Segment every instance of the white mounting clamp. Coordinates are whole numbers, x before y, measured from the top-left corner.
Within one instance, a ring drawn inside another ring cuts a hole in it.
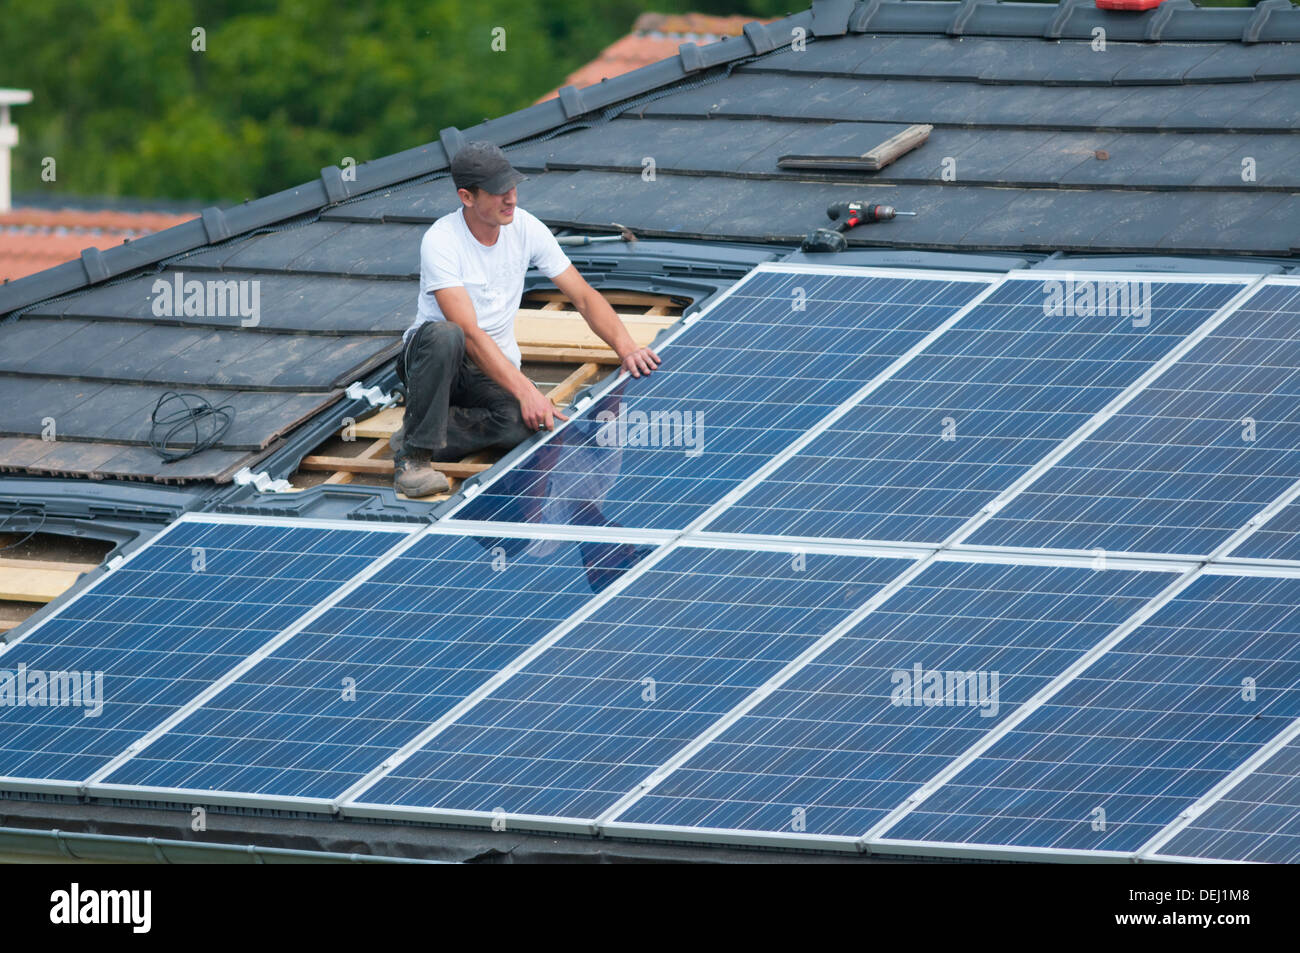
[[[388,407],[395,406],[397,399],[395,394],[387,393],[377,386],[366,388],[359,380],[349,385],[345,392],[350,399],[358,399],[365,398],[372,407]]]
[[[285,479],[274,480],[265,471],[254,474],[248,467],[244,467],[234,475],[233,480],[236,485],[243,486],[251,484],[260,492],[287,492],[293,489],[292,485]]]

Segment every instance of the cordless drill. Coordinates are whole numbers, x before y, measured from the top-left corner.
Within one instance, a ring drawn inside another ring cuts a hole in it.
[[[899,212],[892,206],[859,202],[838,202],[828,206],[827,216],[838,224],[833,228],[819,228],[808,233],[801,246],[803,252],[840,252],[848,246],[843,233],[857,225],[890,220],[898,216],[915,216],[916,212]]]

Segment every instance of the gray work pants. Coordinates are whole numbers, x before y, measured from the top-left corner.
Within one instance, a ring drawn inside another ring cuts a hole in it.
[[[429,452],[434,460],[453,461],[483,449],[509,450],[533,433],[523,421],[518,400],[477,366],[466,352],[462,328],[446,320],[423,322],[410,336],[397,363],[397,372],[407,391],[403,430],[403,453],[412,450]]]

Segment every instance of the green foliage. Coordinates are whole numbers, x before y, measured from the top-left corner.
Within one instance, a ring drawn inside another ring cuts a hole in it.
[[[32,89],[34,103],[13,110],[23,138],[14,157],[14,190],[236,202],[300,184],[348,155],[361,162],[437,140],[441,127],[464,127],[529,105],[629,30],[645,4],[628,0],[178,0],[0,0],[0,86]],[[784,14],[788,2],[654,2],[655,10]],[[57,182],[40,181],[41,158],[57,160]],[[194,28],[205,30],[206,51],[192,50]],[[505,51],[493,51],[493,29],[505,29]]]

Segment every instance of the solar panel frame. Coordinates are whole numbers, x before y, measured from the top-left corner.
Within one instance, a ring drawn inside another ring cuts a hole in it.
[[[625,820],[618,819],[678,768],[687,765],[698,752],[723,735],[732,724],[762,703],[770,691],[733,710],[728,717],[707,732],[599,819],[598,828],[603,835],[652,840],[704,842],[773,847],[792,847],[869,852],[870,848],[861,835],[852,835],[747,829],[735,829]],[[871,610],[856,616],[851,625],[837,629],[835,640],[828,640],[822,651],[803,660],[803,664],[789,671],[781,681],[770,686],[773,691],[781,689],[825,654],[833,642],[838,642],[869,621],[872,613],[919,579],[924,579],[926,571],[936,564],[1030,566],[1057,568],[1096,569],[1090,557],[1075,553],[1062,556],[965,553],[933,550],[870,600]],[[1117,571],[1176,574],[1184,568],[1178,563],[1158,560],[1120,558],[1107,566]],[[872,552],[889,553],[889,548],[872,545],[864,548]]]
[[[1300,280],[1279,281],[1266,278],[1251,286],[1247,297],[1217,319],[1214,327],[1198,343],[1060,461],[1034,486],[1003,508],[969,538],[976,545],[1024,547],[1030,537],[1092,539],[1081,546],[1063,541],[1052,545],[1082,550],[1145,552],[1200,558],[1199,549],[1187,540],[1220,542],[1241,526],[1227,511],[1255,512],[1277,498],[1270,484],[1287,484],[1287,464],[1294,453],[1286,438],[1300,427],[1300,419],[1289,409],[1300,383],[1299,338],[1285,333],[1284,316],[1294,315],[1298,304],[1270,291],[1277,288],[1294,299]],[[1243,415],[1260,418],[1258,438],[1238,437]],[[1226,356],[1241,354],[1228,365],[1232,378],[1215,380]],[[1169,536],[1181,540],[1181,550],[1169,545]],[[1116,537],[1131,536],[1133,544],[1122,544]],[[1154,536],[1148,545],[1135,544]]]
[[[963,318],[990,295],[1015,282],[1035,283],[1053,281],[1134,282],[1237,286],[1237,292],[1210,314],[1089,418],[945,538],[936,540],[902,539],[895,541],[947,547],[970,537],[997,512],[1039,480],[1050,469],[1124,407],[1251,297],[1263,281],[1263,275],[1220,274],[1216,275],[1174,274],[1139,272],[1104,272],[1022,269],[1007,272],[997,284],[962,310],[958,317]],[[737,489],[695,526],[707,530],[715,526],[762,481],[754,480]],[[841,405],[827,426],[818,427],[815,437],[851,412],[877,388],[872,387]],[[769,535],[777,539],[808,541],[818,538],[791,534],[752,534],[742,529],[726,530],[719,528],[709,531],[722,535]],[[763,468],[763,476],[770,475],[810,443],[810,439],[799,442],[794,451],[780,455],[776,466]],[[906,370],[906,361],[895,365],[881,386],[887,385],[897,370]],[[881,537],[861,540],[880,545],[891,541]],[[946,323],[944,330],[961,325],[957,319]]]
[[[893,374],[1005,281],[1006,275],[992,273],[899,268],[814,265],[765,262],[758,266],[712,301],[702,310],[683,318],[655,348],[667,348],[691,327],[721,305],[730,301],[746,285],[758,276],[772,274],[784,276],[805,275],[959,283],[985,286],[930,331],[921,335],[917,343],[889,362],[875,375],[837,405],[819,421],[711,505],[706,505],[700,513],[676,532],[690,532],[705,525],[722,509],[822,431],[863,397],[886,382]],[[523,453],[489,475],[466,481],[459,493],[432,514],[439,522],[465,526],[498,520],[470,520],[460,514],[479,494],[505,478],[546,444],[555,440],[580,417],[575,414],[571,421],[562,423]],[[619,372],[581,395],[574,405],[580,414],[600,401],[629,379],[627,372]],[[513,524],[501,521],[506,525],[527,526],[560,524],[528,523]]]
[[[364,800],[366,791],[416,753],[443,730],[455,724],[466,711],[489,696],[496,686],[489,686],[458,711],[454,711],[410,745],[383,770],[356,786],[349,795],[335,803],[340,815],[370,819],[405,820],[478,826],[504,822],[512,829],[592,834],[604,827],[604,817],[617,812],[623,798],[597,818],[538,815],[511,812],[503,815],[479,810],[388,804]],[[915,569],[919,561],[894,549],[875,551],[868,547],[844,547],[832,544],[796,548],[779,542],[743,540],[707,542],[679,537],[644,563],[646,573],[672,553],[684,548],[693,550],[724,549],[743,552],[802,553],[853,557],[865,560],[884,559],[897,560],[903,576]],[[765,685],[755,688],[745,699],[762,698],[773,684],[777,684],[833,640],[848,625],[854,624],[883,593],[898,584],[899,576],[884,585],[795,658],[778,669]],[[496,684],[506,681],[601,608],[592,604],[581,618],[573,617],[545,645],[537,647]],[[849,838],[815,838],[819,846],[835,845],[835,849],[857,849]],[[619,592],[631,587],[636,580],[629,578]],[[698,738],[684,747],[683,752],[698,743]],[[734,710],[721,717],[730,718]]]
[[[1139,851],[1140,860],[1178,863],[1295,863],[1300,857],[1300,781],[1300,719],[1231,776]],[[1263,825],[1256,812],[1262,810],[1272,818]],[[1188,845],[1203,845],[1198,853],[1188,853]],[[1286,838],[1284,851],[1271,839]],[[1227,840],[1231,845],[1213,846]]]
[[[995,732],[971,748],[922,788],[914,798],[902,805],[861,838],[860,846],[871,853],[965,857],[991,859],[1018,859],[1106,861],[1131,862],[1140,858],[1144,852],[1155,853],[1150,849],[1176,821],[1132,849],[1117,850],[1013,845],[1004,843],[928,840],[889,836],[889,832],[934,794],[1046,704],[1077,679],[1086,675],[1092,664],[1116,649],[1123,651],[1124,640],[1199,580],[1208,577],[1263,577],[1275,579],[1300,579],[1300,567],[1244,567],[1211,562],[1189,571],[1177,579],[1163,592],[1131,617],[1094,652],[1045,691],[1042,697],[1027,704]],[[1235,776],[1259,757],[1261,748],[1212,786],[1202,800],[1228,785]],[[1222,552],[1235,544],[1230,539],[1218,548]]]
[[[395,546],[373,562],[395,555],[427,535],[466,535],[603,542],[632,540],[660,546],[658,550],[579,612],[562,622],[529,658],[533,658],[595,612],[597,608],[678,547],[704,547],[791,552],[803,551],[842,555],[912,559],[914,565],[881,590],[883,594],[902,579],[914,578],[929,560],[987,563],[1073,565],[1085,565],[1093,554],[1075,550],[1049,550],[1018,547],[982,547],[951,541],[935,543],[839,540],[711,532],[704,528],[717,512],[725,509],[809,442],[815,434],[823,432],[861,399],[863,393],[887,380],[909,359],[906,355],[896,360],[871,382],[839,406],[803,438],[783,450],[684,529],[669,530],[609,528],[553,523],[520,523],[456,520],[453,514],[482,488],[475,480],[466,485],[470,491],[435,513],[443,517],[434,525],[416,524],[405,526],[357,521],[305,520],[294,518],[228,517],[205,514],[186,514],[181,521],[245,523],[255,525],[382,531],[405,534],[406,547]],[[1130,861],[1144,852],[1154,859],[1165,859],[1156,852],[1159,835],[1139,850],[1130,852],[1076,851],[1047,848],[900,841],[873,835],[873,831],[887,830],[883,823],[860,837],[738,832],[729,837],[727,831],[629,825],[610,820],[616,814],[612,811],[595,820],[509,815],[510,829],[555,830],[661,839],[743,843],[891,853],[1025,859],[1076,859]],[[81,793],[132,800],[194,802],[315,811],[335,811],[349,816],[428,820],[432,814],[427,809],[381,808],[360,802],[358,795],[369,786],[365,778],[341,798],[330,800],[269,797],[250,793],[201,791],[66,782],[51,782],[56,788],[32,788],[39,793]],[[1210,555],[1210,562],[1198,571],[1192,564],[1196,559],[1107,553],[1106,560],[1116,568],[1149,569],[1161,564],[1168,571],[1186,571],[1186,585],[1202,574],[1221,575],[1300,576],[1300,561],[1226,556],[1222,553],[1234,551],[1269,517],[1282,511],[1290,500],[1300,499],[1300,480],[1291,488]],[[899,276],[932,279],[944,273],[924,270],[794,266],[765,262],[710,304],[711,308],[759,271],[823,274],[880,276],[884,271]],[[984,275],[972,272],[950,272],[952,280],[970,281],[979,278],[988,280],[982,294],[971,301],[909,353],[917,352],[1016,272],[1005,275]],[[349,587],[354,587],[370,577],[358,575],[341,585],[330,597],[309,610],[271,641],[281,644],[308,622],[307,617],[327,611]],[[1252,289],[1262,280],[1232,276],[1158,275],[1154,273],[1133,273],[1127,277],[1137,280],[1237,283]],[[432,813],[440,822],[479,825],[495,819],[492,815],[443,809]],[[799,657],[768,684],[755,690],[751,698],[762,699],[772,684],[782,684],[817,655]],[[1091,273],[1106,281],[1124,277],[1124,273],[1055,272],[1031,270],[1019,274],[1045,280],[1055,275],[1084,279]],[[618,374],[580,399],[583,407],[614,388],[624,375]],[[106,573],[82,581],[84,585],[68,595],[68,602],[52,604],[51,609],[67,604],[93,588]],[[670,341],[703,315],[704,311],[681,321],[660,346]],[[129,559],[174,528],[175,523],[124,556]],[[503,682],[528,663],[525,658],[499,672]],[[1064,450],[1054,458],[1049,454],[1033,468],[1046,470],[1064,456]],[[16,644],[44,623],[39,618],[22,634],[12,640]],[[1149,381],[1145,375],[1127,389],[1137,394]],[[1126,621],[1125,625],[1156,610],[1149,606]],[[0,778],[0,790],[24,790],[6,784],[7,779]],[[1228,315],[1247,296],[1220,310]],[[1300,284],[1300,277],[1282,280],[1275,276],[1268,280]],[[1244,777],[1250,760],[1231,775]],[[407,746],[412,754],[421,745],[418,738]],[[213,686],[234,680],[229,672]],[[959,539],[969,538],[975,527],[968,527]],[[482,485],[488,485],[503,474],[497,473]],[[193,702],[185,708],[192,711],[202,703]],[[878,592],[870,601],[888,598]],[[446,723],[458,717],[454,708]],[[711,735],[706,731],[692,745]],[[553,438],[553,433],[545,435],[541,443]],[[849,623],[842,623],[834,631],[838,632]],[[745,706],[741,703],[727,718]],[[108,774],[108,768],[94,776]]]
[[[371,819],[420,821],[476,827],[500,822],[510,829],[636,837],[643,839],[795,847],[854,852],[868,849],[862,838],[838,835],[740,831],[627,823],[613,820],[642,789],[637,787],[598,818],[569,818],[546,815],[495,814],[479,811],[378,804],[361,798],[369,783],[358,784],[352,797],[337,801],[335,806],[340,815]],[[1052,557],[1029,554],[963,554],[867,544],[846,544],[830,541],[793,547],[789,540],[736,539],[681,537],[672,546],[682,546],[789,552],[808,552],[915,560],[848,619],[820,640],[817,649],[804,653],[666,763],[659,771],[671,771],[777,686],[789,679],[877,606],[922,571],[928,559],[946,562],[1020,564],[1091,567],[1090,557],[1080,554]],[[1160,571],[1173,574],[1185,568],[1177,561],[1117,558],[1112,564],[1117,569]],[[436,730],[408,746],[408,755],[417,751]]]
[[[256,797],[329,810],[335,796],[380,763],[436,716],[421,717],[419,710],[454,705],[462,689],[437,681],[440,673],[454,681],[495,674],[499,660],[511,658],[564,622],[576,606],[601,594],[596,581],[573,564],[574,551],[507,554],[501,544],[562,542],[579,547],[588,572],[620,557],[627,545],[593,541],[574,534],[509,534],[494,532],[473,536],[432,525],[407,545],[394,551],[366,577],[360,577],[225,677],[150,740],[150,745],[100,772],[87,786],[95,794],[195,801],[216,793],[228,804]],[[335,711],[341,676],[356,676],[356,713]],[[464,599],[510,600],[513,611],[471,610]],[[449,676],[465,651],[493,656],[460,666],[465,675]],[[406,684],[417,672],[429,674],[425,693]],[[171,787],[159,777],[189,778],[194,782]],[[240,775],[245,783],[212,781],[224,775]],[[650,545],[639,547],[638,562],[655,550]]]
[[[268,657],[327,613],[349,594],[370,580],[386,566],[430,537],[437,536],[462,539],[467,535],[458,528],[425,523],[372,563],[364,573],[356,575],[241,662],[201,692],[188,704],[142,738],[132,750],[118,757],[79,785],[79,790],[91,796],[133,801],[190,804],[194,803],[283,810],[313,814],[334,813],[338,799],[306,796],[291,796],[247,791],[120,783],[107,780],[123,765],[175,728]],[[528,527],[526,531],[506,531],[494,524],[475,524],[489,530],[477,535],[532,540],[609,543],[609,538],[598,538],[571,527]],[[664,546],[672,538],[670,533],[649,531],[638,535],[646,544]],[[625,576],[638,574],[640,565],[629,570]],[[617,588],[625,579],[618,579],[610,588]],[[657,555],[657,551],[641,561],[646,562]],[[592,601],[603,599],[603,593]]]
[[[761,833],[631,825],[612,820],[626,802],[622,801],[596,820],[508,815],[510,828],[672,840],[807,847],[887,853],[1025,859],[1075,859],[1132,861],[1133,852],[1082,851],[961,844],[914,843],[872,837],[872,832],[857,838],[775,832]],[[1171,573],[1183,572],[1178,581],[1116,630],[1126,634],[1201,572],[1275,576],[1282,567],[1270,564],[1222,567],[1212,563],[1197,570],[1178,558],[1108,555],[1109,566],[1151,570],[1158,566]],[[918,545],[911,553],[927,553],[872,599],[884,599],[923,568],[928,559],[1009,563],[1044,562],[1055,565],[1084,565],[1094,557],[1084,553],[1047,554],[1017,550],[980,550],[977,546],[961,552]],[[761,538],[739,534],[714,534],[699,531],[680,534],[674,544],[727,545],[745,548],[762,546],[795,551],[816,546],[825,551],[879,555],[899,555],[907,545]],[[408,820],[435,817],[442,823],[481,825],[498,819],[482,812],[367,805],[355,797],[336,804],[341,814],[363,817]],[[716,734],[733,716],[747,709],[748,701],[732,711],[664,767],[669,770]],[[816,655],[809,655],[751,696],[755,702]],[[1251,521],[1210,556],[1215,560],[1253,530],[1258,521]],[[1300,480],[1298,484],[1264,510],[1281,506],[1285,499],[1300,495]],[[1113,637],[1103,649],[1119,640]]]
[[[102,567],[82,586],[51,603],[48,610],[16,637],[6,643],[0,651],[0,665],[4,664],[12,649],[22,645],[53,621],[63,618],[66,611],[97,592],[104,583],[169,540],[175,534],[190,526],[243,526],[288,529],[317,529],[327,531],[346,531],[362,534],[387,534],[393,537],[393,547],[416,536],[423,524],[383,522],[367,523],[314,519],[290,519],[190,512],[182,515],[157,533],[136,545],[118,559]],[[58,780],[5,775],[0,777],[0,791],[68,795],[84,794],[86,779]],[[312,608],[308,606],[299,611],[299,618]],[[134,743],[139,744],[149,731]]]

